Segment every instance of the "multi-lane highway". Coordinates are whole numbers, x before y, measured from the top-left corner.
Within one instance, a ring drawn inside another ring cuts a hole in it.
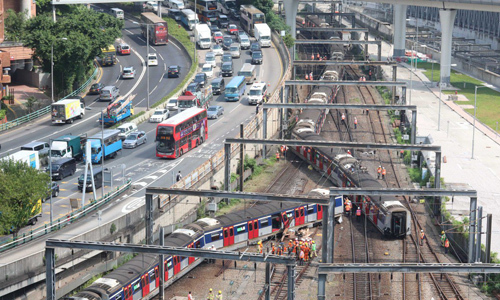
[[[139,125],[139,130],[145,130],[149,141],[135,149],[124,149],[117,158],[105,161],[105,168],[116,168],[115,177],[116,183],[122,182],[120,165],[125,165],[125,177],[131,179],[135,186],[140,187],[128,198],[122,197],[105,209],[102,216],[103,222],[112,219],[136,208],[144,203],[144,188],[150,185],[169,186],[173,183],[173,174],[180,170],[184,174],[188,174],[222,148],[223,138],[235,136],[239,129],[239,124],[248,122],[255,113],[255,106],[250,106],[246,98],[239,102],[224,102],[224,95],[214,97],[211,104],[224,106],[225,112],[222,118],[209,121],[209,138],[204,144],[176,160],[163,160],[155,157],[155,129],[157,124],[145,123]],[[131,56],[118,56],[119,63],[112,67],[103,68],[101,81],[106,85],[117,85],[122,95],[129,93],[135,96],[133,101],[136,108],[146,108],[146,91],[145,70],[143,60],[146,54],[145,42],[141,35],[139,26],[126,20],[122,39],[135,50]],[[28,142],[38,140],[45,141],[68,133],[77,134],[86,133],[91,136],[101,130],[97,121],[101,111],[108,103],[96,102],[97,96],[86,96],[85,100],[90,109],[83,120],[78,120],[72,125],[53,126],[48,118],[0,135],[2,142],[2,150],[0,156],[4,156],[9,151],[16,151],[22,145]],[[150,51],[157,51],[159,60],[159,65],[150,69],[151,104],[159,100],[179,84],[189,68],[189,61],[175,45],[170,43],[166,46],[151,47]],[[271,92],[275,89],[283,72],[278,51],[274,48],[263,48],[264,64],[256,67],[258,80],[270,84]],[[81,171],[60,181],[61,191],[59,197],[53,199],[54,218],[67,215],[70,209],[69,198],[81,199],[82,194],[77,190],[77,180]],[[19,247],[16,252],[0,256],[0,263],[6,263],[28,255],[38,247]],[[181,65],[184,71],[179,79],[166,78],[166,67],[173,64]],[[137,71],[136,79],[125,81],[119,78],[122,67],[134,66]],[[234,60],[234,73],[236,74],[243,64],[251,61],[249,50],[242,50],[241,58]],[[85,231],[97,225],[84,222],[80,222],[73,225],[83,227],[71,229],[72,232]],[[49,204],[47,201],[44,205],[44,215],[41,221],[45,223],[49,222]],[[217,66],[214,77],[219,75],[220,68],[220,57],[217,57]],[[206,51],[197,51],[201,61],[203,63]],[[232,77],[226,77],[226,83],[230,81]],[[79,165],[79,169],[83,170],[83,165]],[[100,195],[100,189],[96,193]]]

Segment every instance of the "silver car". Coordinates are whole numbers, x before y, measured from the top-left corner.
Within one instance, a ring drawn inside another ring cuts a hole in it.
[[[239,35],[238,38],[239,41],[241,46],[241,49],[249,49],[251,45],[251,43],[249,37],[245,34],[241,34],[243,35]]]
[[[123,142],[123,148],[134,148],[147,142],[147,136],[145,132],[143,131],[138,131],[130,134]]]
[[[115,86],[105,86],[100,92],[100,100],[112,101],[116,99],[119,95],[119,88],[118,88]]]
[[[224,108],[221,106],[210,106],[207,110],[207,115],[208,119],[217,119],[224,114]]]
[[[232,44],[231,45],[229,51],[232,57],[235,58],[240,58],[241,55],[240,44],[234,43]]]
[[[131,79],[135,78],[135,72],[136,74],[134,67],[125,67],[123,70],[122,74],[122,78],[125,79]]]

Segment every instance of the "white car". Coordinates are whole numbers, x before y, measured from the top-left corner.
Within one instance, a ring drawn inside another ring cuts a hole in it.
[[[211,67],[216,67],[216,55],[212,52],[207,52],[205,56],[205,64],[209,64],[213,66]]]
[[[155,1],[148,1],[145,5],[145,9],[148,10],[150,10],[156,12],[158,11],[158,3]]]
[[[217,56],[222,56],[224,53],[224,51],[221,45],[217,44],[213,45],[212,46],[211,51]]]
[[[148,59],[147,62],[148,66],[157,66],[158,64],[157,54],[155,53],[151,53],[148,55]]]
[[[169,110],[169,111],[178,110],[178,103],[176,98],[172,98],[168,100],[166,105]]]
[[[210,64],[204,64],[202,68],[201,72],[206,74],[207,77],[210,78],[213,76],[213,66]]]
[[[167,109],[156,109],[151,116],[149,120],[151,122],[156,122],[158,123],[163,121],[169,118],[169,110]]]

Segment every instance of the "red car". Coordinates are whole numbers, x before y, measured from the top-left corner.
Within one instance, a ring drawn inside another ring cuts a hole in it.
[[[117,48],[117,52],[121,54],[122,55],[130,55],[131,53],[131,49],[129,45],[127,44],[119,44]]]
[[[238,29],[236,25],[232,24],[231,23],[228,27],[228,29],[229,33],[233,35],[237,35],[238,33]]]
[[[213,33],[213,38],[216,43],[221,43],[223,40],[223,36],[222,32],[218,31]]]

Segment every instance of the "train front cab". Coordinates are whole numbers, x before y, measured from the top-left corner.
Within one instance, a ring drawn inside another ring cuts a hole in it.
[[[406,222],[407,216],[407,212],[403,211],[398,211],[400,212],[394,212],[392,213],[391,224],[391,232],[394,237],[403,237],[406,235],[407,231],[407,226]]]

